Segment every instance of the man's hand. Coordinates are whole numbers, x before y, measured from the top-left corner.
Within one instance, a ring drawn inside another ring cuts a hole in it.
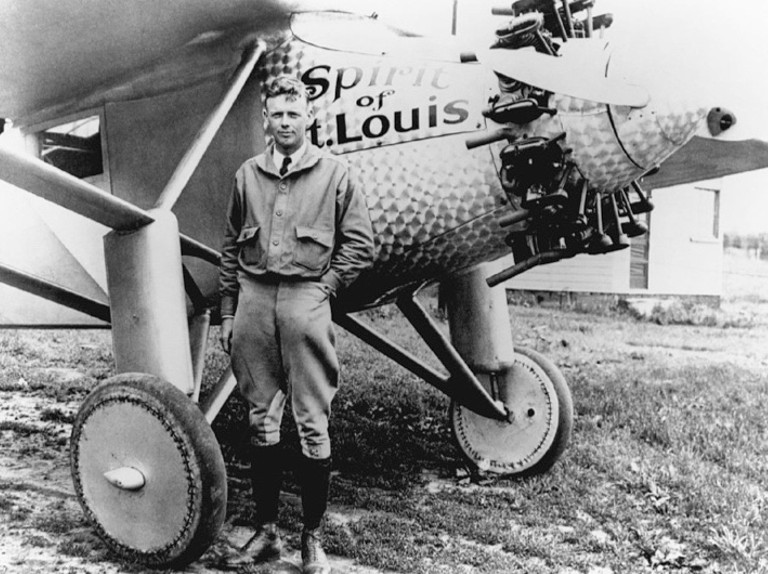
[[[222,320],[220,334],[220,341],[223,349],[228,355],[231,351],[231,342],[233,330],[234,319],[231,317],[227,317]]]

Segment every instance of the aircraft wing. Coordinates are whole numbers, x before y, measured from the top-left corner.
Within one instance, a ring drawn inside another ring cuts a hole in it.
[[[768,142],[755,139],[739,141],[726,141],[696,136],[687,144],[664,162],[659,171],[653,175],[643,178],[644,186],[651,189],[666,187],[721,177],[768,167]]]
[[[271,29],[286,25],[289,12],[308,3],[285,0],[130,0],[6,0],[3,4],[0,28],[0,117],[13,119],[17,125],[34,123],[52,115],[57,117],[101,104],[107,99],[129,99],[147,96],[200,82],[234,66],[240,58],[243,45],[257,35],[268,34]]]
[[[0,11],[0,118],[10,118],[16,127],[40,129],[55,121],[99,109],[109,102],[132,101],[189,88],[219,77],[227,77],[242,59],[245,46],[287,26],[291,11],[309,8],[323,0],[137,0],[6,0]],[[0,296],[14,303],[5,305],[0,315],[2,325],[102,325],[110,320],[101,238],[124,209],[137,211],[127,202],[106,193],[96,197],[93,186],[83,183],[83,194],[67,189],[69,210],[20,192],[6,182],[37,190],[37,194],[52,200],[62,193],[59,179],[48,185],[38,172],[14,164],[16,156],[3,154],[0,203],[4,215],[0,259]],[[186,253],[199,252],[210,259],[212,250],[202,249],[192,238],[181,238]]]

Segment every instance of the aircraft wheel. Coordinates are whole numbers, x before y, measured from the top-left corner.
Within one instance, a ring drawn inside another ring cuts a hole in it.
[[[563,375],[553,363],[537,352],[528,349],[515,347],[515,366],[503,375],[494,377],[486,374],[477,374],[478,378],[489,391],[503,401],[511,413],[510,421],[498,421],[478,415],[455,401],[451,403],[451,419],[453,432],[460,449],[469,461],[483,471],[506,475],[527,476],[545,472],[554,464],[564,451],[569,441],[573,422],[572,399]]]
[[[95,388],[84,401],[75,420],[71,437],[71,470],[76,494],[88,520],[108,546],[124,559],[154,567],[181,567],[197,559],[213,542],[224,522],[227,498],[226,470],[220,448],[213,432],[200,410],[185,394],[167,382],[148,374],[128,373],[112,377]]]

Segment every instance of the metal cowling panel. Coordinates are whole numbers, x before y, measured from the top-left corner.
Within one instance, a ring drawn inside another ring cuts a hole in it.
[[[347,159],[353,169],[366,196],[379,252],[378,261],[385,262],[394,254],[398,255],[414,246],[425,242],[498,207],[503,195],[489,152],[485,150],[466,151],[462,135],[431,140],[429,144],[415,143],[371,149],[347,155]]]
[[[628,155],[644,172],[658,165],[693,137],[700,123],[706,115],[706,109],[681,103],[673,103],[662,98],[654,101],[644,108],[631,108],[616,106],[610,106],[610,112],[617,134]]]
[[[406,281],[430,280],[448,271],[455,271],[481,261],[490,261],[510,252],[504,240],[507,232],[498,223],[499,218],[509,211],[489,149],[479,149],[468,151],[464,145],[464,135],[432,139],[428,144],[417,142],[362,151],[346,155],[366,196],[372,220],[377,250],[377,259],[373,270],[354,287],[368,294],[385,292]]]
[[[586,178],[590,180],[590,186],[603,191],[611,192],[626,185],[632,180],[639,176],[642,171],[627,155],[613,128],[607,106],[564,96],[556,96],[555,101],[563,128],[567,134],[564,146],[574,149],[572,158]]]

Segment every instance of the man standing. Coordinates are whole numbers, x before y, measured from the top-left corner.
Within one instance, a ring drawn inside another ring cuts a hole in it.
[[[342,162],[308,144],[305,135],[313,117],[304,83],[283,75],[266,86],[264,113],[268,132],[275,140],[263,153],[245,162],[238,170],[228,210],[220,276],[221,310],[221,344],[229,354],[241,394],[248,400],[251,435],[251,478],[256,511],[256,532],[243,549],[228,562],[232,567],[279,558],[281,543],[276,525],[283,467],[280,440],[280,426],[285,403],[289,396],[300,439],[302,453],[299,471],[304,525],[301,541],[303,571],[307,574],[327,573],[331,570],[321,544],[320,527],[327,505],[331,465],[331,447],[328,428],[331,401],[337,389],[339,373],[329,301],[373,263],[374,247],[371,224],[365,201]]]

